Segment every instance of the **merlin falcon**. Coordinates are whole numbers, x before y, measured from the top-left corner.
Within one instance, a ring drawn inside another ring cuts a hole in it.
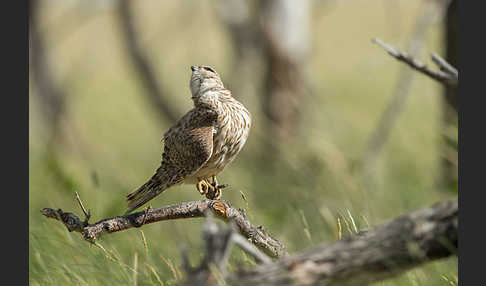
[[[225,88],[218,73],[212,68],[208,66],[191,66],[192,73],[190,81],[190,88],[194,107],[176,122],[163,136],[164,148],[161,165],[150,179],[138,189],[127,195],[128,209],[126,213],[129,213],[143,205],[170,187],[181,183],[195,184],[199,193],[210,199],[221,199],[221,190],[227,185],[219,185],[216,179],[216,175],[223,171],[227,165],[233,161],[244,145],[248,137],[251,126],[251,114],[240,102],[233,98],[231,92]]]

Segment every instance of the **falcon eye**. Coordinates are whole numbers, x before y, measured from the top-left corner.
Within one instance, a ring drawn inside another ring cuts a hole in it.
[[[216,72],[211,68],[209,67],[204,67],[204,69],[205,69],[214,73]]]

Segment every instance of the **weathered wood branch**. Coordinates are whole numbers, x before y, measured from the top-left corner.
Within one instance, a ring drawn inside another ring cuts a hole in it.
[[[431,69],[425,64],[409,55],[402,52],[396,49],[390,45],[375,37],[372,42],[376,43],[386,50],[388,54],[395,58],[399,61],[404,62],[412,68],[447,86],[458,86],[458,71],[443,59],[435,54],[431,55],[433,62],[437,64],[440,70],[436,71]]]
[[[286,251],[284,245],[272,236],[260,226],[254,226],[248,219],[244,211],[233,208],[229,203],[221,200],[203,200],[199,201],[185,202],[154,209],[150,209],[126,215],[101,220],[93,224],[89,224],[86,220],[82,221],[73,213],[65,212],[60,209],[56,210],[49,208],[44,208],[41,212],[44,216],[61,221],[71,231],[80,232],[86,241],[93,242],[103,234],[126,230],[132,228],[156,222],[174,219],[204,217],[207,210],[212,211],[217,217],[227,221],[234,221],[237,228],[240,233],[269,256],[274,257],[279,257],[285,255]]]
[[[338,285],[342,286],[351,285],[364,285],[392,277],[424,263],[457,254],[458,240],[458,200],[452,200],[439,203],[431,207],[405,214],[387,223],[362,233],[358,236],[346,237],[335,243],[320,245],[293,255],[283,257],[274,263],[260,265],[250,270],[245,270],[233,273],[225,281],[226,285]],[[217,285],[219,277],[212,277],[207,274],[205,282],[198,285]],[[194,281],[192,277],[188,277],[188,281]]]

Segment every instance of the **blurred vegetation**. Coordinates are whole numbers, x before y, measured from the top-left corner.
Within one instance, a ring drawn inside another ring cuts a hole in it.
[[[458,195],[436,191],[435,183],[439,176],[441,134],[440,130],[442,86],[419,74],[413,84],[410,98],[381,155],[372,185],[368,183],[359,164],[366,142],[394,88],[401,65],[371,43],[370,38],[379,37],[401,50],[405,45],[421,8],[421,0],[331,1],[313,1],[311,13],[311,53],[304,73],[311,89],[299,104],[301,118],[294,140],[283,142],[280,157],[270,160],[262,155],[270,139],[262,127],[265,118],[262,112],[260,91],[262,70],[256,58],[248,92],[241,88],[234,94],[253,114],[253,128],[246,145],[236,160],[218,178],[220,182],[231,184],[222,197],[235,206],[246,209],[253,224],[262,225],[285,244],[291,253],[318,243],[336,241],[340,227],[344,235],[352,230],[376,225],[401,214]],[[193,266],[202,258],[201,219],[162,222],[106,236],[99,241],[102,248],[84,242],[78,233],[70,233],[60,224],[41,216],[39,210],[47,206],[80,213],[73,192],[78,191],[85,204],[91,211],[93,221],[122,214],[126,208],[125,195],[146,181],[160,164],[162,147],[161,136],[174,122],[162,122],[144,95],[144,90],[123,45],[114,1],[51,1],[42,1],[39,29],[44,37],[46,51],[53,75],[66,91],[65,109],[57,138],[53,140],[34,83],[30,80],[29,117],[29,273],[30,285],[173,285],[183,274],[180,268],[181,258],[179,246],[187,246]],[[165,99],[181,114],[192,107],[188,85],[191,65],[206,64],[216,67],[230,91],[239,79],[239,68],[231,38],[218,13],[218,1],[141,1],[134,5],[139,38],[171,97]],[[457,257],[430,264],[378,285],[457,285]],[[184,185],[172,188],[149,203],[154,207],[201,198],[194,186]],[[442,22],[437,22],[430,30],[425,44],[426,52],[442,53]],[[229,270],[255,264],[242,252],[234,248]]]

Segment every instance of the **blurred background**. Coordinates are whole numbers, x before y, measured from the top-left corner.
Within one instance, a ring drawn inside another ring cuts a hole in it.
[[[201,219],[168,221],[105,236],[99,242],[103,249],[84,242],[78,233],[69,233],[62,224],[41,216],[39,211],[45,207],[81,213],[73,195],[76,190],[92,213],[91,222],[123,214],[126,208],[125,195],[144,183],[160,164],[163,145],[160,141],[163,133],[182,115],[193,107],[188,86],[192,65],[210,65],[217,70],[226,86],[253,114],[253,126],[247,143],[237,158],[218,178],[220,182],[231,184],[222,197],[236,207],[245,209],[254,224],[263,226],[286,245],[290,254],[322,242],[337,241],[339,226],[343,235],[382,223],[403,213],[457,196],[457,89],[447,88],[395,60],[370,39],[378,38],[432,66],[429,54],[435,52],[457,67],[457,1],[431,0],[246,0],[197,1],[185,0],[146,1],[106,0],[92,1],[70,0],[39,0],[30,2],[29,105],[29,277],[31,285],[175,285],[182,276],[180,246],[188,248],[192,265],[197,265],[202,257]],[[429,264],[377,285],[457,285],[457,257]],[[193,185],[175,186],[150,202],[152,207],[202,199]],[[239,250],[234,248],[230,261],[230,270],[255,264]]]

